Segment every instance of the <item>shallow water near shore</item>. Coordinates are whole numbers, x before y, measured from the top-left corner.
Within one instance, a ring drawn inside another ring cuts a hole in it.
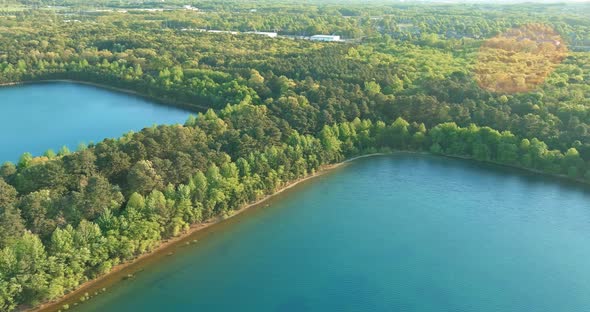
[[[76,311],[439,311],[584,311],[590,304],[590,243],[590,192],[587,187],[520,171],[468,161],[423,155],[402,153],[357,160],[329,174],[318,177],[273,200],[266,206],[215,229],[196,243],[146,266],[132,279],[114,284],[107,292],[77,307]]]
[[[158,104],[140,97],[86,85],[66,82],[51,82],[1,87],[0,92],[0,107],[2,111],[0,118],[0,140],[3,146],[0,150],[0,163],[7,161],[16,161],[22,153],[29,152],[36,156],[40,156],[48,149],[53,149],[56,153],[63,145],[67,146],[74,151],[80,143],[98,142],[106,138],[118,138],[124,133],[132,130],[136,131],[154,124],[169,124],[184,123],[191,112],[177,108]]]

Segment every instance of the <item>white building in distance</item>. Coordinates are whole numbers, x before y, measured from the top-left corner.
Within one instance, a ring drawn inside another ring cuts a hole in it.
[[[246,32],[249,34],[253,34],[258,35],[267,36],[271,38],[276,38],[278,35],[278,33],[274,32],[265,32],[254,31],[250,32]]]
[[[315,41],[333,42],[337,42],[342,41],[340,36],[334,35],[315,35],[310,37],[310,40]]]

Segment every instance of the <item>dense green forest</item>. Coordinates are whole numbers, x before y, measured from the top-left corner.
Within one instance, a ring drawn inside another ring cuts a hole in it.
[[[0,311],[29,307],[59,297],[88,280],[109,272],[114,266],[154,249],[162,240],[179,235],[193,224],[231,215],[233,211],[316,171],[353,156],[379,151],[408,150],[471,158],[590,181],[590,19],[589,4],[448,5],[384,4],[365,5],[312,2],[307,5],[268,2],[179,2],[97,1],[92,5],[80,0],[5,1],[0,10],[0,84],[59,79],[70,79],[125,89],[200,111],[183,125],[155,126],[75,150],[47,151],[44,156],[25,153],[17,164],[5,163],[0,169]],[[297,37],[317,34],[342,35],[344,43],[315,42]],[[251,31],[278,32],[277,38],[245,33]],[[202,29],[232,31],[238,34],[206,32]],[[525,70],[543,68],[542,75]]]

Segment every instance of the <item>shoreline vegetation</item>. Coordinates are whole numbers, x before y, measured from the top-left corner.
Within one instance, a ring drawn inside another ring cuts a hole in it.
[[[60,311],[64,305],[71,307],[78,304],[81,298],[84,298],[86,293],[99,294],[104,289],[132,277],[143,270],[128,272],[133,270],[133,266],[139,266],[144,262],[148,261],[152,258],[165,258],[161,256],[172,256],[170,249],[181,247],[190,244],[199,243],[191,239],[200,232],[213,228],[223,222],[241,215],[248,210],[252,210],[263,205],[272,199],[299,185],[326,174],[328,174],[358,159],[391,154],[392,153],[373,153],[354,157],[338,163],[324,166],[318,171],[303,178],[288,183],[272,194],[266,196],[259,200],[245,205],[226,218],[218,217],[199,224],[194,225],[187,231],[176,237],[162,241],[158,247],[127,262],[118,265],[109,272],[92,280],[87,281],[71,292],[56,300],[48,302],[33,308],[24,308],[19,310],[25,312],[49,312]]]
[[[69,81],[139,96],[167,105],[206,111],[189,117],[185,124],[152,126],[70,151],[67,147],[39,155],[23,154],[17,163],[5,163],[0,168],[0,311],[34,306],[57,299],[79,287],[190,229],[191,225],[232,215],[236,210],[318,170],[351,157],[381,151],[415,151],[506,166],[585,183],[590,182],[590,77],[584,69],[590,64],[590,53],[572,50],[550,74],[534,75],[513,68],[529,68],[530,52],[562,50],[561,46],[586,46],[590,36],[587,6],[566,4],[561,11],[542,4],[469,6],[451,5],[442,10],[428,6],[345,4],[307,10],[290,3],[265,3],[263,12],[250,12],[252,3],[231,5],[215,0],[204,9],[215,14],[196,14],[191,10],[115,12],[106,10],[89,14],[77,9],[86,2],[73,0],[61,10],[33,9],[11,13],[0,20],[0,26],[7,30],[0,44],[0,83],[17,84]],[[188,31],[212,26],[220,31],[281,28],[281,33],[313,35],[320,32],[360,39],[358,44],[345,45],[303,40],[277,40],[263,36],[234,36],[224,33]],[[536,27],[511,27],[540,22],[561,33],[564,43],[537,40]],[[484,60],[501,60],[477,66],[484,41],[502,33],[516,34],[486,46]],[[490,90],[521,90],[534,86],[530,92],[494,92]],[[479,86],[475,70],[480,76],[489,89]],[[424,15],[431,16],[435,23],[424,23]],[[50,110],[50,101],[39,100]],[[483,14],[472,15],[474,8]]]
[[[274,193],[266,196],[259,200],[245,205],[226,218],[218,217],[203,223],[192,225],[189,230],[176,237],[162,241],[156,248],[129,261],[116,266],[109,272],[101,276],[86,282],[57,300],[51,301],[32,308],[22,308],[18,311],[27,312],[49,312],[62,311],[65,304],[68,308],[81,304],[81,299],[87,300],[99,295],[111,286],[132,278],[138,273],[141,273],[144,269],[142,265],[144,263],[150,266],[150,260],[159,260],[175,254],[172,250],[192,244],[198,243],[198,240],[192,239],[197,235],[206,230],[213,230],[223,222],[241,216],[246,212],[262,206],[279,195],[283,194],[292,189],[318,177],[331,173],[335,170],[347,165],[355,160],[378,156],[392,155],[396,153],[429,154],[428,153],[405,151],[397,151],[393,152],[383,152],[366,154],[353,157],[338,163],[324,166],[318,171],[305,177],[286,184]],[[89,297],[88,294],[94,294]]]
[[[520,166],[508,165],[496,162],[486,161],[480,161],[470,157],[451,155],[436,155],[430,152],[416,151],[404,151],[400,150],[365,154],[353,157],[337,163],[323,166],[320,170],[305,177],[286,184],[276,191],[254,202],[245,205],[228,217],[216,217],[205,222],[193,225],[187,231],[176,237],[164,240],[154,249],[131,260],[117,265],[110,272],[88,281],[56,300],[51,301],[32,308],[20,308],[19,311],[26,312],[51,312],[62,311],[64,306],[71,307],[76,306],[101,294],[106,291],[112,286],[134,278],[136,274],[140,273],[152,264],[175,254],[178,248],[199,243],[195,236],[209,230],[213,231],[225,221],[236,221],[248,211],[255,210],[270,201],[283,194],[316,178],[330,173],[357,160],[371,157],[393,155],[397,153],[428,155],[469,161],[503,167],[522,171],[548,178],[558,178],[567,182],[579,183],[585,186],[590,185],[587,181],[580,179],[573,179],[567,176],[554,174]]]
[[[187,194],[197,192],[199,187],[221,183],[219,187],[223,189],[225,182],[218,181],[238,179],[243,183],[242,178],[247,178],[251,170],[259,171],[260,162],[267,162],[267,157],[274,158],[283,153],[285,158],[270,167],[268,171],[257,178],[268,179],[278,175],[285,177],[266,180],[269,186],[253,192],[249,197],[260,194],[264,188],[267,195],[247,207],[253,207],[303,181],[310,179],[316,175],[295,179],[289,184],[290,175],[280,169],[289,163],[287,155],[301,148],[299,159],[311,164],[307,169],[290,168],[296,178],[306,172],[323,172],[359,158],[378,155],[374,151],[385,150],[389,151],[406,150],[417,152],[428,150],[430,154],[459,158],[471,159],[486,163],[497,164],[558,177],[566,177],[559,174],[497,161],[497,159],[512,159],[512,162],[531,161],[527,153],[531,144],[546,150],[547,146],[537,140],[523,140],[518,147],[518,138],[507,132],[501,133],[489,128],[472,126],[468,128],[461,128],[453,123],[441,124],[427,131],[423,125],[411,125],[399,117],[393,124],[387,125],[381,122],[373,123],[369,120],[356,120],[352,122],[325,126],[321,132],[315,136],[301,136],[297,134],[290,139],[283,138],[289,143],[275,143],[268,146],[267,141],[272,141],[272,135],[259,140],[259,146],[251,151],[265,151],[258,157],[248,156],[238,149],[228,155],[211,149],[209,158],[220,159],[218,163],[202,169],[207,175],[189,177],[191,187],[176,184],[165,187],[159,173],[162,169],[150,161],[139,160],[129,170],[125,179],[116,183],[124,185],[123,191],[128,196],[125,210],[121,210],[121,218],[132,218],[131,214],[135,206],[142,211],[149,201],[157,200],[159,195],[165,203],[167,197],[177,201],[184,196],[195,196],[193,205],[199,215],[204,214],[203,220],[210,220],[191,227],[194,212],[188,212],[186,221],[170,219],[169,221],[155,223],[163,232],[154,237],[146,247],[140,247],[120,260],[111,263],[112,267],[102,273],[98,273],[98,280],[92,279],[70,289],[76,289],[56,302],[31,309],[35,311],[55,311],[56,306],[84,294],[78,302],[90,299],[88,291],[100,281],[116,277],[118,272],[154,255],[158,255],[191,234],[180,235],[184,229],[192,234],[208,228],[213,224],[218,224],[221,216],[227,216],[247,210],[230,199],[216,199],[210,204],[208,197],[228,196],[216,193],[218,190],[210,189],[205,197]],[[232,124],[237,134],[248,133],[253,121],[269,123],[263,128],[272,127],[273,123],[265,114],[264,108],[249,104],[242,104],[234,106],[230,105],[217,114],[212,110],[195,118],[190,118],[184,126],[163,126],[147,128],[128,137],[123,137],[112,143],[107,140],[72,154],[67,153],[40,157],[21,158],[16,167],[4,164],[0,177],[13,184],[18,192],[24,194],[21,200],[27,201],[41,195],[42,187],[34,183],[47,183],[58,190],[61,182],[50,179],[55,173],[40,173],[50,181],[37,181],[38,170],[55,170],[50,167],[56,164],[63,164],[66,168],[79,161],[85,162],[90,158],[92,163],[102,163],[104,167],[93,169],[76,178],[85,184],[89,183],[88,178],[106,170],[111,170],[113,160],[104,163],[94,156],[108,144],[113,144],[126,153],[136,140],[142,141],[153,135],[158,142],[162,140],[160,136],[170,131],[181,131],[171,137],[186,136],[181,132],[202,129],[209,138],[205,141],[216,142],[223,132],[228,131],[225,127]],[[95,211],[95,207],[89,206],[88,216],[77,216],[84,226],[96,227],[97,234],[103,231],[98,226],[83,220],[95,220],[101,224],[106,212],[111,219],[109,210]],[[42,236],[50,240],[48,250],[55,250],[54,244],[58,244],[56,234],[62,231],[74,231],[73,228],[63,230],[58,227],[53,233],[50,231]],[[58,205],[87,206],[84,202],[76,203],[77,199],[65,197],[66,202]],[[512,153],[503,154],[499,146],[508,143],[512,144]],[[569,161],[576,166],[582,166],[578,154],[573,154]],[[116,191],[106,181],[102,182],[98,179],[93,182],[107,183],[99,188],[112,188],[110,192]],[[26,204],[16,202],[16,207],[21,207],[28,215]],[[563,168],[562,162],[568,158],[560,157],[556,168]],[[488,142],[490,136],[496,138],[497,142],[490,146]],[[368,154],[341,161],[349,155],[358,155],[364,153]],[[234,194],[237,185],[222,193]],[[112,193],[100,195],[116,198],[122,195]],[[87,166],[96,166],[89,163],[79,163],[74,167]],[[167,149],[174,150],[180,147],[172,143]],[[564,155],[556,151],[552,151],[547,155]],[[84,193],[86,187],[82,186],[77,192]],[[173,200],[174,209],[182,209]],[[26,233],[24,239],[32,239],[34,244],[37,237],[28,238]],[[201,147],[188,154],[196,154],[198,150],[206,147]],[[296,165],[299,161],[291,160],[290,165]],[[118,202],[112,209],[120,210]],[[116,175],[111,175],[110,179],[117,181]],[[193,148],[189,140],[187,148]],[[203,205],[211,205],[205,211]],[[281,152],[275,149],[282,145]],[[462,142],[463,146],[458,146],[456,142]],[[30,307],[18,306],[22,310]],[[63,187],[73,187],[63,183]],[[459,155],[469,153],[473,156]],[[568,180],[577,180],[570,176]],[[281,181],[287,184],[283,188]],[[40,227],[37,231],[43,231],[43,227]],[[538,158],[537,163],[545,158]],[[269,187],[279,192],[270,191]],[[245,121],[240,119],[248,116]],[[220,126],[225,129],[220,132]],[[122,204],[122,199],[116,199]],[[200,178],[204,182],[197,182]],[[179,195],[184,192],[188,195]]]
[[[131,95],[150,100],[156,101],[158,104],[171,106],[186,109],[194,112],[195,107],[204,111],[212,108],[187,102],[181,102],[145,94],[129,89],[119,88],[104,84],[82,80],[68,79],[45,79],[43,80],[17,81],[17,82],[0,83],[0,88],[23,85],[31,85],[49,83],[65,83],[78,84],[90,86],[105,90],[114,91]],[[469,160],[497,165],[510,168],[523,170],[540,175],[562,179],[567,181],[590,185],[590,180],[582,178],[574,178],[564,174],[558,174],[523,166],[511,164],[506,164],[501,162],[489,160],[479,160],[474,157],[465,156],[450,154],[440,154],[429,152],[422,152],[410,150],[399,150],[398,152],[418,153],[442,156],[445,157]],[[343,162],[353,161],[360,158],[381,155],[385,155],[390,153],[369,153],[371,154],[357,156]]]
[[[518,165],[513,162],[528,161],[526,152],[531,143],[539,148],[548,150],[544,142],[523,140],[519,147],[524,151],[503,155],[498,147],[504,141],[511,144],[518,150],[518,138],[508,132],[501,133],[489,128],[473,126],[468,128],[462,128],[453,123],[440,124],[427,131],[423,125],[411,125],[399,117],[392,125],[386,125],[381,122],[374,123],[369,120],[360,120],[327,126],[318,134],[308,137],[298,136],[282,147],[285,154],[288,149],[297,146],[307,146],[305,142],[311,140],[321,145],[316,149],[312,148],[313,144],[306,147],[310,150],[302,155],[307,163],[321,157],[307,170],[324,172],[360,158],[384,154],[373,152],[382,150],[397,151],[427,151],[431,154],[457,158],[471,159],[481,162],[522,169],[533,172],[567,179],[571,181],[588,182],[577,178]],[[97,279],[93,279],[73,288],[74,290],[58,301],[29,309],[19,305],[19,309],[29,311],[57,311],[56,306],[72,299],[72,304],[89,299],[88,292],[99,293],[92,288],[101,281],[116,277],[119,272],[154,255],[159,255],[184,239],[219,222],[224,218],[219,216],[228,212],[233,215],[255,206],[292,187],[318,175],[312,175],[289,182],[283,178],[276,180],[287,184],[278,191],[263,197],[263,199],[239,209],[232,208],[236,203],[216,203],[211,208],[216,212],[209,212],[204,219],[209,221],[188,227],[188,233],[179,236],[168,234],[170,230],[161,233],[163,238],[150,243],[154,248],[151,252],[137,251],[135,257],[121,259],[123,264],[113,263],[113,267]],[[242,104],[234,106],[230,105],[220,112],[220,117],[212,110],[193,119],[189,118],[185,126],[161,126],[157,128],[147,128],[133,135],[142,137],[157,129],[161,131],[185,131],[181,129],[202,129],[212,133],[218,133],[216,127],[228,121],[233,121],[236,133],[249,131],[246,125],[238,122],[242,116],[249,116],[253,113],[261,115],[247,120],[248,123],[267,119],[266,112],[253,104]],[[38,175],[33,171],[55,163],[63,163],[66,167],[75,159],[82,157],[108,143],[107,140],[85,150],[68,155],[59,155],[41,158],[21,159],[14,172],[3,178],[14,183],[18,191],[31,196],[30,192],[42,189],[37,183],[48,183],[54,188],[56,183],[45,181],[36,181],[32,178]],[[155,193],[159,188],[174,197],[175,188],[164,190],[161,182],[156,182],[162,179],[154,169],[151,161],[139,161],[131,169],[127,177],[127,182],[123,181],[126,188],[125,193],[128,197],[127,208],[135,194],[143,201],[142,193],[147,198]],[[244,166],[239,164],[240,158],[245,161],[246,166],[257,166],[256,162],[277,153],[264,147],[267,141],[261,138],[259,150],[263,151],[259,160],[238,157],[230,151],[227,160],[221,160],[220,165],[222,170],[236,170],[238,169],[223,169],[223,165]],[[275,165],[271,167],[271,171],[260,175],[265,179],[277,174],[281,169]],[[583,168],[576,152],[570,160],[575,168]],[[123,144],[122,148],[132,142],[127,136],[118,140]],[[349,155],[356,155],[368,153],[342,162],[337,161]],[[498,142],[490,143],[485,141],[490,135],[498,137]],[[555,168],[561,168],[565,165],[563,153],[561,157]],[[97,216],[102,217],[101,212],[92,212],[95,217],[83,217],[88,220],[96,220]],[[100,170],[109,170],[110,165],[108,161]],[[219,133],[208,138],[215,143]],[[470,142],[458,148],[456,142]],[[369,137],[357,136],[358,133],[368,133]],[[496,159],[513,159],[511,163],[506,160],[502,163]],[[274,181],[269,184],[279,186],[283,183]],[[32,185],[22,182],[31,179]],[[53,239],[51,232],[44,235]],[[539,158],[536,162],[541,163],[545,158]],[[205,170],[209,179],[210,168]],[[545,151],[556,155],[557,151]],[[195,223],[186,221],[185,226]],[[26,177],[29,170],[33,176]],[[133,183],[130,178],[142,183]],[[173,150],[176,146],[172,145],[168,149]],[[140,177],[131,176],[133,172]],[[469,153],[473,156],[460,155]],[[300,172],[294,176],[302,174],[300,170],[295,172]],[[102,86],[93,83],[97,88]],[[218,171],[212,175],[220,175]],[[245,155],[237,151],[238,155]],[[288,158],[281,160],[288,162]],[[218,166],[213,165],[217,171]],[[94,174],[89,172],[87,176]],[[61,231],[58,227],[56,231]]]
[[[0,84],[0,87],[6,87],[22,85],[30,85],[48,83],[57,83],[61,82],[86,85],[106,90],[109,90],[124,93],[143,98],[155,101],[162,105],[168,105],[189,110],[196,108],[205,110],[210,109],[207,107],[189,103],[181,104],[175,104],[175,101],[172,101],[148,95],[129,89],[125,89],[114,87],[107,85],[93,82],[70,79],[49,79],[47,80],[29,81],[6,83]],[[476,161],[486,163],[492,164],[515,169],[519,169],[544,176],[556,178],[572,182],[580,183],[586,185],[590,185],[590,181],[582,178],[573,178],[564,174],[551,173],[536,169],[522,166],[506,164],[499,162],[488,160],[481,161],[472,157],[449,154],[439,154],[439,156]],[[363,155],[352,158],[346,161],[352,161],[359,158],[389,154],[387,153],[372,153],[367,155]],[[434,153],[410,151],[401,151],[403,152],[414,153],[421,153],[433,155],[438,155]]]
[[[159,97],[142,93],[131,89],[118,88],[110,85],[96,82],[72,79],[43,79],[41,80],[35,80],[23,81],[0,83],[0,88],[23,85],[31,85],[49,83],[68,83],[86,85],[101,89],[123,93],[154,101],[159,104],[182,108],[194,113],[203,112],[212,108],[187,102],[178,101],[163,97]],[[570,181],[590,185],[590,180],[579,177],[572,177],[565,174],[554,173],[519,165],[510,164],[489,160],[479,160],[474,157],[442,153],[430,152],[429,154],[455,158],[471,160],[503,166],[511,168],[523,170],[538,174]],[[359,156],[351,159],[351,161],[359,157],[365,156]],[[409,149],[407,152],[416,152]],[[369,156],[376,155],[371,153]],[[195,108],[199,110],[195,112]]]

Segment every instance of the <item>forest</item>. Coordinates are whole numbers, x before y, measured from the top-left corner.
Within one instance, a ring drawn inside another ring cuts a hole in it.
[[[376,3],[372,5],[313,2],[306,6],[283,2],[228,2],[224,1],[147,3],[102,0],[92,5],[80,0],[5,1],[5,9],[0,8],[0,84],[66,79],[131,90],[170,105],[181,105],[196,111],[183,125],[152,126],[70,151],[66,148],[37,155],[24,152],[18,163],[4,163],[0,168],[0,311],[31,307],[61,297],[86,281],[108,273],[115,265],[131,260],[204,221],[231,216],[234,211],[326,166],[362,154],[402,150],[460,157],[523,168],[590,183],[590,19],[589,4],[442,5]],[[316,42],[300,38],[317,34],[337,34],[346,42]],[[252,31],[278,32],[278,38],[246,33]],[[199,29],[233,31],[237,34],[204,32]],[[199,10],[183,8],[189,4]]]

